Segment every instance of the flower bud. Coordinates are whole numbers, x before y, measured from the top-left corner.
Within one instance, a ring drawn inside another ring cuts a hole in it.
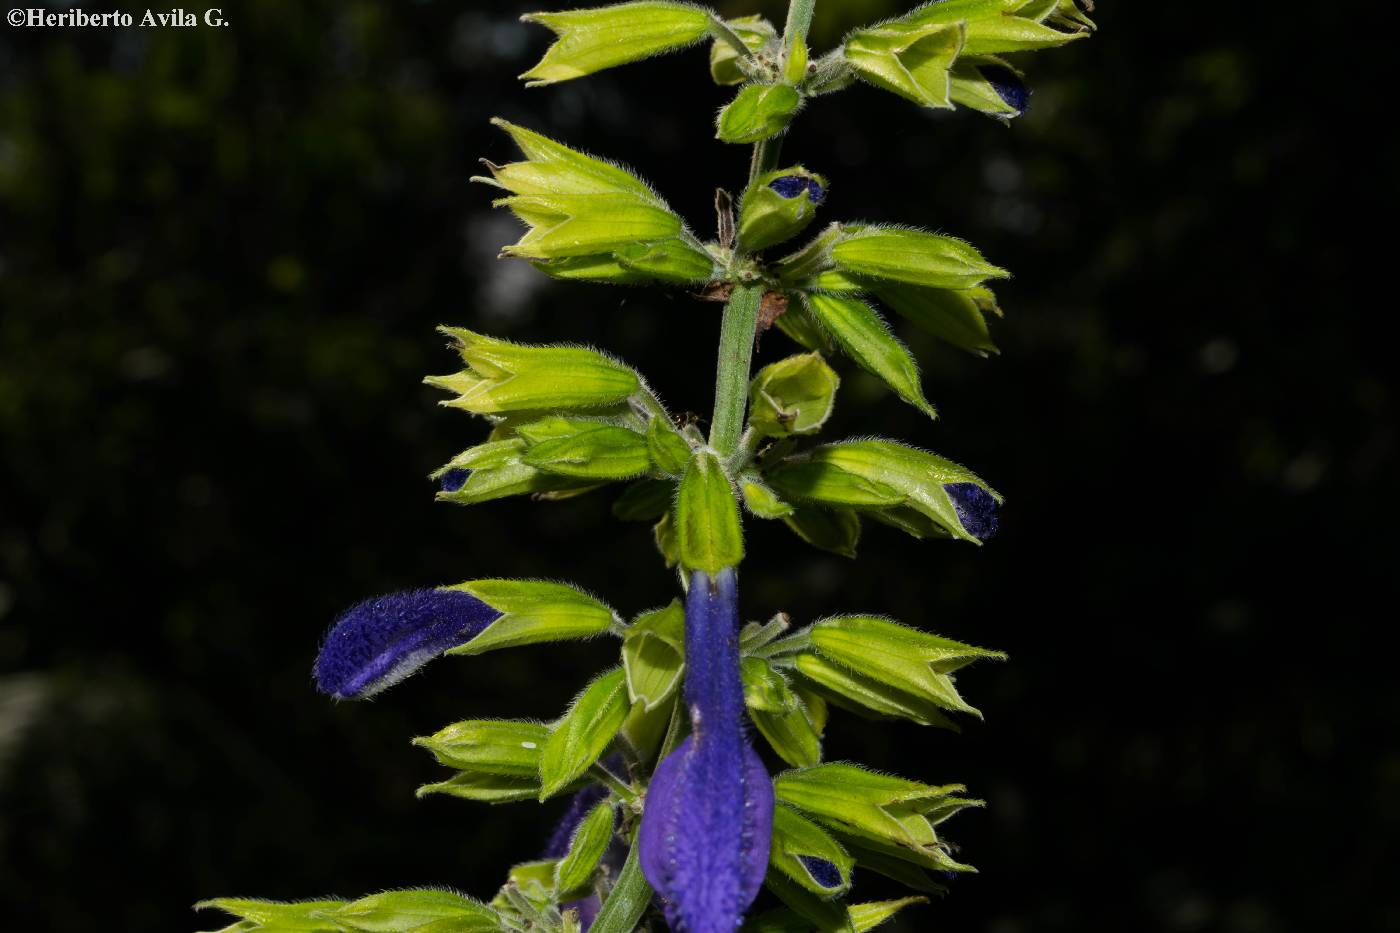
[[[749,427],[765,436],[776,437],[814,433],[822,427],[831,415],[839,382],[837,375],[819,354],[813,353],[787,358],[763,368],[753,379],[750,389],[751,405]]]
[[[599,408],[623,402],[640,387],[640,379],[632,369],[596,351],[583,348],[552,345],[523,345],[481,335],[465,329],[444,327],[439,330],[452,337],[467,368],[453,375],[425,378],[426,383],[455,393],[459,396],[442,404],[485,415],[511,412]]]
[[[711,25],[711,13],[690,4],[646,0],[591,9],[524,15],[522,20],[544,25],[559,37],[536,66],[521,76],[530,87],[561,82],[682,48],[697,42],[707,34]]]
[[[437,656],[472,639],[503,614],[497,609],[467,592],[445,589],[419,589],[380,596],[357,604],[342,615],[329,632],[315,663],[315,679],[319,690],[338,699],[361,699],[370,697],[409,676]]]
[[[802,232],[815,219],[817,207],[826,199],[827,187],[826,179],[799,166],[761,175],[746,190],[741,198],[738,231],[739,244],[747,251],[758,251],[787,240]]]
[[[717,125],[717,138],[727,143],[748,144],[760,142],[784,132],[803,102],[798,91],[787,84],[749,84],[741,89],[735,99],[720,112]]]
[[[859,276],[896,281],[936,288],[958,289],[975,287],[988,278],[1008,278],[1010,273],[989,263],[970,244],[952,237],[904,228],[871,226],[860,228],[847,228],[847,234],[832,246],[830,255],[838,270]]]
[[[947,535],[975,543],[996,530],[995,509],[1002,499],[979,478],[967,469],[935,455],[891,441],[865,440],[828,444],[784,459],[765,472],[766,478],[783,498],[831,507],[857,508],[878,516],[882,510],[908,510]],[[972,493],[966,486],[975,486],[980,493]]]

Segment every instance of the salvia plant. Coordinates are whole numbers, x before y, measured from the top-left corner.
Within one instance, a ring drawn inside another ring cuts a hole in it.
[[[835,615],[795,629],[783,613],[745,625],[739,603],[744,518],[782,522],[807,544],[852,557],[867,518],[916,537],[982,543],[996,532],[1001,496],[969,468],[909,444],[883,439],[818,440],[841,382],[828,359],[843,354],[931,418],[915,359],[886,324],[881,308],[974,355],[994,352],[987,319],[1001,313],[988,283],[1008,275],[963,240],[911,226],[832,222],[799,246],[792,241],[814,224],[829,191],[827,177],[780,157],[783,134],[807,101],[863,81],[927,108],[971,108],[1005,121],[1025,112],[1030,91],[1005,55],[1066,45],[1093,30],[1087,0],[941,0],[847,35],[841,47],[815,58],[806,43],[815,0],[792,0],[784,30],[757,16],[726,20],[699,5],[649,1],[524,17],[557,35],[541,61],[522,76],[531,86],[553,84],[708,41],[711,78],[738,89],[715,121],[719,140],[753,146],[750,176],[738,197],[719,191],[717,238],[702,241],[646,182],[618,163],[587,155],[531,129],[496,120],[522,155],[479,178],[527,228],[504,252],[562,280],[679,288],[724,305],[710,432],[673,416],[636,370],[604,352],[580,346],[518,344],[458,327],[442,328],[462,362],[458,371],[426,380],[451,395],[444,403],[485,419],[490,432],[435,474],[441,501],[470,505],[522,494],[549,502],[624,483],[613,510],[618,520],[651,522],[662,559],[678,572],[680,597],[629,621],[594,595],[556,581],[484,579],[381,596],[353,606],[330,629],[313,671],[317,687],[337,700],[370,698],[442,655],[472,656],[527,645],[608,635],[619,643],[619,664],[590,681],[555,722],[467,719],[415,740],[447,773],[419,791],[490,804],[569,798],[566,814],[535,860],[514,866],[493,898],[429,888],[293,903],[224,897],[201,904],[237,918],[225,931],[582,931],[866,931],[941,889],[948,877],[971,870],[944,836],[944,821],[979,802],[955,784],[936,785],[827,759],[822,734],[832,711],[951,729],[977,710],[958,692],[956,673],[974,661],[1004,656],[877,615]],[[751,373],[752,348],[769,326],[784,332],[803,351]],[[907,886],[909,897],[874,902],[858,899],[856,877],[868,871]],[[772,906],[750,911],[765,887]]]

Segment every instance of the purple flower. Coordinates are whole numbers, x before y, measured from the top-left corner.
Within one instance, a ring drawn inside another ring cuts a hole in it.
[[[825,198],[825,190],[817,179],[805,174],[789,174],[777,177],[770,182],[768,187],[784,198],[793,199],[800,197],[804,191],[808,193],[811,203],[819,206]]]
[[[713,578],[701,571],[693,573],[686,606],[684,699],[690,712],[693,733],[658,766],[650,784],[639,835],[642,871],[663,900],[666,917],[676,933],[734,933],[762,885],[768,862],[774,803],[772,781],[744,733],[745,709],[739,665],[736,577],[733,569],[722,570]]]
[[[975,483],[964,482],[948,484],[943,487],[951,499],[958,517],[966,531],[980,540],[986,540],[994,536],[998,529],[998,502],[986,489]]]
[[[405,678],[448,649],[467,642],[502,615],[499,611],[466,592],[443,589],[419,589],[385,595],[359,603],[344,613],[326,636],[313,672],[319,690],[338,699],[361,699],[370,697]]]

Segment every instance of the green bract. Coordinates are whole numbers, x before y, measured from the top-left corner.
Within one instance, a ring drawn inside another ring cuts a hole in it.
[[[785,677],[765,660],[755,657],[744,658],[741,671],[750,718],[778,756],[791,765],[800,767],[818,763],[821,759],[821,735],[804,702],[789,685]]]
[[[511,412],[600,408],[621,403],[640,388],[640,379],[633,370],[595,350],[577,347],[523,345],[481,335],[462,328],[443,327],[439,330],[453,338],[467,368],[455,374],[424,379],[426,383],[458,395],[442,404],[485,415]]]
[[[539,643],[586,638],[605,632],[614,624],[615,615],[607,605],[575,587],[546,581],[504,580],[495,579],[467,582],[449,588],[467,592],[501,612],[501,616],[477,636],[465,644],[450,650],[449,654],[475,655],[498,649]]]
[[[413,739],[413,743],[429,750],[441,765],[463,771],[534,778],[539,770],[540,749],[549,733],[547,727],[531,722],[498,720],[471,720],[447,726],[431,736]]]
[[[876,617],[848,616],[828,619],[813,625],[810,631],[811,646],[826,659],[842,666],[860,679],[948,710],[980,715],[977,710],[966,703],[956,690],[950,674],[980,658],[1005,659],[1004,653],[977,648],[932,635]]]
[[[936,870],[973,870],[953,860],[934,827],[959,810],[982,803],[955,796],[965,789],[959,784],[939,787],[875,773],[850,764],[827,764],[783,773],[774,780],[778,799],[836,831],[840,837],[853,837],[872,849]]]
[[[685,47],[703,38],[711,27],[712,13],[689,4],[646,1],[568,12],[527,14],[522,19],[544,25],[559,37],[536,66],[521,76],[530,87],[564,81]]]
[[[826,423],[834,407],[839,378],[819,354],[814,353],[788,358],[765,367],[755,377],[750,388],[751,405],[749,422],[752,429],[765,436],[778,437],[816,432]]]
[[[876,312],[860,299],[846,296],[815,293],[806,296],[806,306],[811,315],[845,352],[865,370],[878,377],[902,399],[931,417],[936,417],[936,411],[923,395],[916,362],[907,347],[896,338]]]
[[[629,696],[633,703],[641,703],[646,710],[656,709],[675,695],[684,667],[684,612],[678,600],[674,600],[667,607],[641,616],[627,630],[624,638],[622,654]]]
[[[655,281],[683,284],[707,281],[714,275],[715,261],[648,185],[625,169],[569,148],[536,133],[498,119],[494,123],[507,131],[527,160],[500,166],[487,162],[492,176],[473,179],[508,190],[512,195],[494,202],[509,208],[530,228],[518,243],[504,248],[504,254],[535,260],[543,270],[558,278],[591,280],[621,284],[638,284]]]
[[[928,521],[948,535],[977,543],[981,542],[964,528],[945,485],[966,482],[983,487],[1000,503],[1000,496],[971,471],[941,457],[890,441],[870,440],[828,444],[783,460],[766,473],[769,482],[783,497],[825,505],[870,510],[876,515],[885,510],[905,508]]]
[[[777,135],[785,130],[801,105],[801,96],[795,88],[785,84],[750,84],[741,89],[734,100],[720,112],[717,125],[717,138],[728,143],[756,143]]]
[[[563,717],[552,727],[541,752],[539,775],[540,781],[539,799],[544,800],[566,789],[602,756],[622,726],[630,707],[624,671],[616,669],[594,680],[577,698]]]
[[[696,451],[680,484],[676,508],[676,524],[680,563],[686,568],[714,574],[725,568],[737,566],[742,559],[744,551],[739,509],[733,486],[720,460],[711,450]]]
[[[1062,8],[1058,0],[941,0],[921,7],[894,23],[916,26],[965,22],[967,32],[964,53],[970,55],[1014,52],[1053,48],[1087,36],[1087,32],[1064,32],[1045,25],[1043,21]],[[1067,22],[1062,15],[1058,22]]]
[[[1008,278],[1010,273],[987,262],[975,248],[963,241],[951,237],[914,230],[889,227],[848,228],[847,234],[832,246],[830,255],[837,268],[855,275],[944,289],[961,289],[975,287],[989,278]]]
[[[611,803],[606,801],[594,807],[579,824],[573,836],[567,854],[556,865],[554,889],[562,899],[588,893],[595,872],[612,839],[615,822],[615,812]]]
[[[951,108],[950,69],[963,49],[966,31],[963,23],[941,24],[919,24],[896,22],[883,27],[855,32],[846,38],[845,59],[862,79],[927,107]]]

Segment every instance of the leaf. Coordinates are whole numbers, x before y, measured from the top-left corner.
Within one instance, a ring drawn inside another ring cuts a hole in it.
[[[864,369],[882,380],[901,398],[931,417],[936,417],[936,412],[924,397],[920,384],[918,369],[911,352],[891,332],[874,310],[858,298],[809,292],[803,298],[813,316],[844,351]]]
[[[603,675],[591,683],[579,696],[561,720],[553,727],[542,751],[540,765],[540,801],[556,795],[593,765],[605,752],[627,717],[629,706],[624,670],[617,668]]]
[[[741,476],[740,485],[744,506],[751,513],[763,519],[780,519],[792,514],[794,507],[783,501],[764,483],[758,473],[750,471]]]

